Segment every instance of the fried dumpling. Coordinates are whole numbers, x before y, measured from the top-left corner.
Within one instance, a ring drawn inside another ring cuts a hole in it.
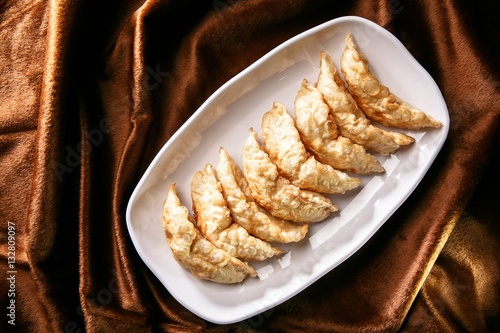
[[[304,238],[308,231],[308,225],[296,223],[277,218],[271,215],[254,201],[253,198],[246,195],[238,184],[246,182],[242,171],[225,149],[222,146],[219,150],[219,158],[217,168],[217,175],[223,191],[222,192],[229,208],[234,221],[243,227],[251,234],[263,240],[270,242],[286,243],[297,242]],[[243,187],[248,189],[248,184]]]
[[[341,56],[341,69],[348,87],[349,91],[360,107],[368,118],[381,124],[390,127],[391,126],[404,129],[418,129],[426,127],[439,127],[443,124],[422,111],[416,108],[400,98],[390,91],[389,88],[383,85],[370,69],[369,62],[365,54],[360,50],[353,37],[350,33],[345,40],[346,44],[345,48]]]
[[[323,95],[325,101],[329,106],[339,130],[343,137],[347,137],[353,142],[363,146],[368,150],[376,152],[382,155],[387,155],[392,153],[404,145],[408,145],[414,142],[413,138],[402,133],[386,130],[373,125],[366,117],[346,88],[345,84],[340,75],[329,54],[322,50],[320,60],[320,71],[316,85],[318,89]]]
[[[216,247],[201,235],[200,231],[195,227],[190,216],[187,208],[181,204],[179,197],[177,195],[175,184],[171,184],[164,204],[162,218],[162,224],[169,246],[176,261],[198,278],[219,283],[239,283],[248,276],[254,277],[258,275],[252,267],[238,259],[230,255],[225,251]]]
[[[243,260],[257,260],[261,261],[278,254],[283,254],[282,250],[274,247],[262,240],[251,235],[242,227],[238,224],[233,222],[229,209],[222,193],[222,188],[217,178],[212,165],[207,163],[203,170],[197,171],[193,176],[191,183],[191,194],[193,205],[193,209],[197,225],[203,236],[209,240],[216,246],[225,250],[231,255]]]
[[[330,199],[323,195],[314,191],[304,190],[290,183],[287,179],[280,175],[276,166],[272,162],[268,155],[259,144],[257,134],[253,129],[250,129],[250,133],[244,144],[243,151],[243,169],[244,175],[248,182],[251,193],[253,197],[259,204],[269,211],[272,215],[285,220],[296,222],[318,222],[323,220],[332,213],[338,210],[337,206],[332,203]]]
[[[322,193],[344,193],[349,190],[356,188],[361,184],[361,180],[336,169],[329,165],[320,162],[315,159],[313,155],[309,154],[301,140],[300,135],[294,123],[294,120],[281,103],[275,102],[271,110],[267,111],[262,118],[262,132],[265,152],[267,152],[271,160],[277,167],[279,171],[293,184],[301,188]]]
[[[332,166],[333,168],[358,174],[365,174],[375,172],[384,172],[384,169],[378,160],[372,155],[367,152],[363,146],[354,143],[349,139],[340,135],[332,115],[329,107],[324,100],[322,94],[315,86],[304,79],[294,101],[295,119],[295,125],[300,134],[301,139],[305,146],[314,154],[318,161]]]

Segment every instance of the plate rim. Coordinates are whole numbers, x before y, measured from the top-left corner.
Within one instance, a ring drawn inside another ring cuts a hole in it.
[[[385,215],[379,224],[363,242],[357,244],[354,250],[341,260],[337,265],[318,277],[309,282],[277,303],[260,308],[253,312],[242,314],[228,318],[201,312],[186,305],[182,299],[177,298],[158,276],[143,253],[132,222],[132,211],[140,195],[147,190],[144,186],[160,162],[163,156],[183,133],[188,128],[204,113],[208,106],[215,100],[235,83],[276,54],[299,41],[334,25],[349,21],[364,24],[384,33],[397,47],[403,51],[405,57],[412,61],[434,86],[440,96],[440,101],[447,112],[448,110],[440,89],[433,78],[413,56],[400,40],[389,31],[371,20],[358,16],[349,15],[335,18],[308,29],[286,40],[273,48],[247,67],[228,80],[210,95],[197,109],[175,132],[163,145],[154,157],[136,184],[127,204],[125,217],[127,229],[135,249],[142,261],[148,268],[160,281],[165,289],[181,304],[188,310],[201,318],[216,324],[229,324],[241,321],[264,312],[288,300],[304,290],[357,252],[385,223],[399,208],[415,190],[431,166],[444,145],[449,132],[449,112],[444,113],[445,119],[442,119],[444,132],[441,139],[437,145],[430,162],[420,170],[422,175],[390,213]]]

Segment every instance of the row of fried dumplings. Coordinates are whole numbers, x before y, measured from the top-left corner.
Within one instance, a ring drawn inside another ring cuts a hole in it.
[[[294,101],[295,118],[291,116],[281,103],[275,102],[262,118],[262,146],[255,130],[251,128],[243,148],[242,170],[222,146],[219,150],[217,169],[207,163],[203,169],[195,173],[191,181],[192,217],[177,195],[175,183],[171,183],[163,208],[162,222],[168,243],[177,262],[199,278],[220,283],[239,283],[248,276],[257,277],[256,271],[249,265],[248,261],[262,261],[284,252],[271,243],[300,242],[307,234],[309,224],[322,221],[339,209],[325,194],[344,193],[358,187],[362,181],[355,174],[380,173],[386,171],[372,153],[387,155],[394,153],[400,146],[412,144],[414,140],[411,136],[376,126],[372,121],[390,127],[410,130],[441,126],[440,122],[396,96],[378,80],[370,69],[367,57],[357,46],[352,35],[348,35],[340,61],[344,82],[328,53],[321,51],[318,81],[313,84],[304,79]]]

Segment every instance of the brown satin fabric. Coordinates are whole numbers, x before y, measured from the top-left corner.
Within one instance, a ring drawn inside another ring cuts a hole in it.
[[[499,4],[487,1],[432,1],[428,0],[388,1],[375,0],[343,1],[298,0],[182,1],[35,1],[9,0],[0,2],[0,201],[1,273],[7,272],[7,221],[16,223],[16,327],[7,323],[8,280],[0,279],[2,308],[0,331],[39,332],[272,332],[422,332],[484,332],[500,330],[499,205],[490,193],[497,189],[499,160],[494,151],[499,142],[500,106],[500,51]],[[138,257],[125,228],[126,204],[138,180],[162,145],[218,87],[283,41],[317,24],[343,15],[358,15],[372,20],[393,32],[436,80],[449,107],[451,122],[449,137],[437,159],[414,193],[359,252],[300,294],[262,314],[234,325],[216,325],[198,318],[173,299]]]

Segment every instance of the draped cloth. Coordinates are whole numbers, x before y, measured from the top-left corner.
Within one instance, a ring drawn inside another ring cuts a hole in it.
[[[305,0],[134,0],[130,1],[56,0],[5,0],[0,2],[0,167],[1,310],[0,331],[7,332],[337,332],[500,332],[500,238],[498,194],[500,98],[500,6],[494,1],[368,0],[347,1]],[[451,121],[449,135],[435,162],[411,196],[357,253],[299,294],[265,312],[238,323],[223,325],[210,323],[194,315],[175,300],[140,259],[126,229],[125,210],[132,191],[159,149],[213,92],[260,57],[289,38],[319,24],[344,15],[362,16],[380,25],[395,35],[436,81],[448,106]]]

